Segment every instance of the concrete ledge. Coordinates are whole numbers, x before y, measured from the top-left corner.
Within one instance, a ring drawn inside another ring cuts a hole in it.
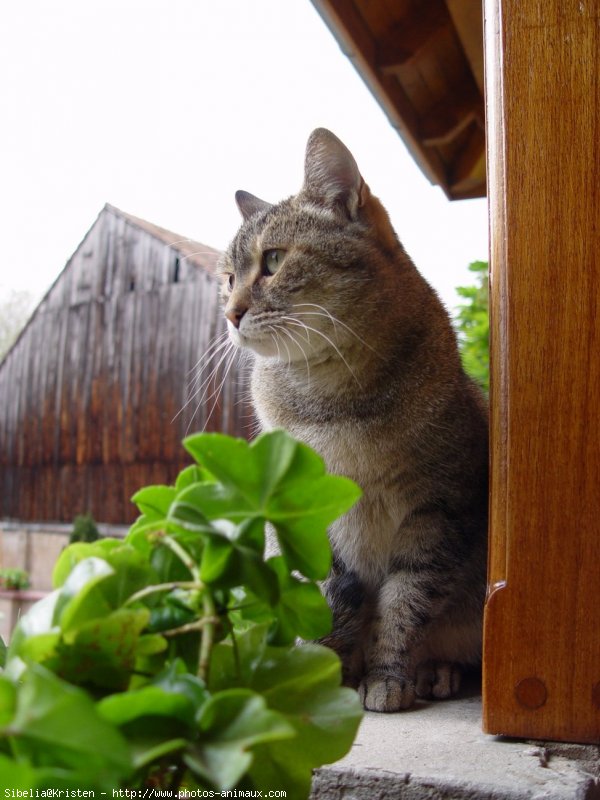
[[[317,770],[314,775],[312,796],[315,800],[481,800],[600,800],[600,746],[590,746],[518,741],[486,735],[481,732],[481,698],[475,695],[448,701],[422,704],[412,711],[389,715],[367,713],[354,746],[348,755],[336,764]]]

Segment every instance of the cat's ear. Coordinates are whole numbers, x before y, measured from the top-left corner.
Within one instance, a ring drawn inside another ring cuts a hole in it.
[[[243,190],[240,190],[235,193],[235,199],[238,207],[245,221],[255,214],[268,210],[272,207],[268,202],[264,201],[253,195]]]
[[[359,171],[357,164],[349,150],[333,133],[323,128],[317,128],[310,136],[307,144],[305,160],[305,180],[303,190],[307,194],[329,207],[341,204],[346,208],[351,218],[355,217],[359,208],[364,204],[368,195],[368,189]]]

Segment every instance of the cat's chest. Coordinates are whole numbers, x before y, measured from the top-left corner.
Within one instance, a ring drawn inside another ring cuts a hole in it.
[[[395,445],[393,436],[383,437],[381,433],[357,425],[333,423],[325,426],[306,426],[290,432],[318,451],[324,459],[329,472],[352,478],[363,489],[363,496],[353,509],[330,526],[330,537],[335,554],[352,570],[368,583],[377,583],[387,574],[390,564],[406,548],[410,549],[412,542],[403,540],[401,533],[402,525],[409,511],[409,502],[401,483],[396,478],[401,468],[402,456],[399,445]]]
[[[352,510],[330,526],[330,537],[335,554],[352,570],[368,583],[377,583],[386,575],[393,560],[414,544],[400,531],[410,509],[410,496],[402,478],[405,457],[398,429],[387,417],[374,416],[367,420],[359,420],[338,413],[324,420],[310,420],[307,413],[297,413],[293,402],[282,392],[281,386],[264,380],[254,392],[255,406],[264,428],[282,427],[318,452],[324,459],[328,472],[349,477],[361,487],[364,495]]]

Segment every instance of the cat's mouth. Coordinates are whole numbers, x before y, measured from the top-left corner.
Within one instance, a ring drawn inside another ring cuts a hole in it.
[[[244,317],[238,327],[228,321],[228,329],[230,340],[238,347],[250,350],[261,357],[275,359],[288,364],[292,364],[297,362],[306,363],[320,353],[323,348],[318,346],[319,343],[315,334],[307,330],[304,325],[301,331],[281,321],[260,321]]]
[[[232,342],[238,347],[249,350],[264,358],[273,358],[286,363],[290,363],[299,359],[303,359],[307,356],[301,352],[296,344],[290,341],[284,344],[282,337],[274,332],[244,332],[229,326],[229,335]]]
[[[250,336],[230,327],[229,334],[231,341],[238,347],[250,350],[262,357],[272,358],[279,356],[272,337],[266,336],[258,336],[254,335]]]

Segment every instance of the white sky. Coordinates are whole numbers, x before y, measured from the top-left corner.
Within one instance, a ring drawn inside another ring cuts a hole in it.
[[[240,187],[273,202],[296,192],[301,184],[305,142],[313,127],[328,126],[350,147],[371,190],[382,199],[408,252],[450,308],[458,303],[453,287],[473,280],[466,268],[469,261],[487,258],[487,222],[485,201],[450,202],[422,174],[309,0],[3,0],[0,9],[0,292],[25,288],[40,297],[55,279],[105,203],[220,249],[232,238],[240,221],[232,195]]]

